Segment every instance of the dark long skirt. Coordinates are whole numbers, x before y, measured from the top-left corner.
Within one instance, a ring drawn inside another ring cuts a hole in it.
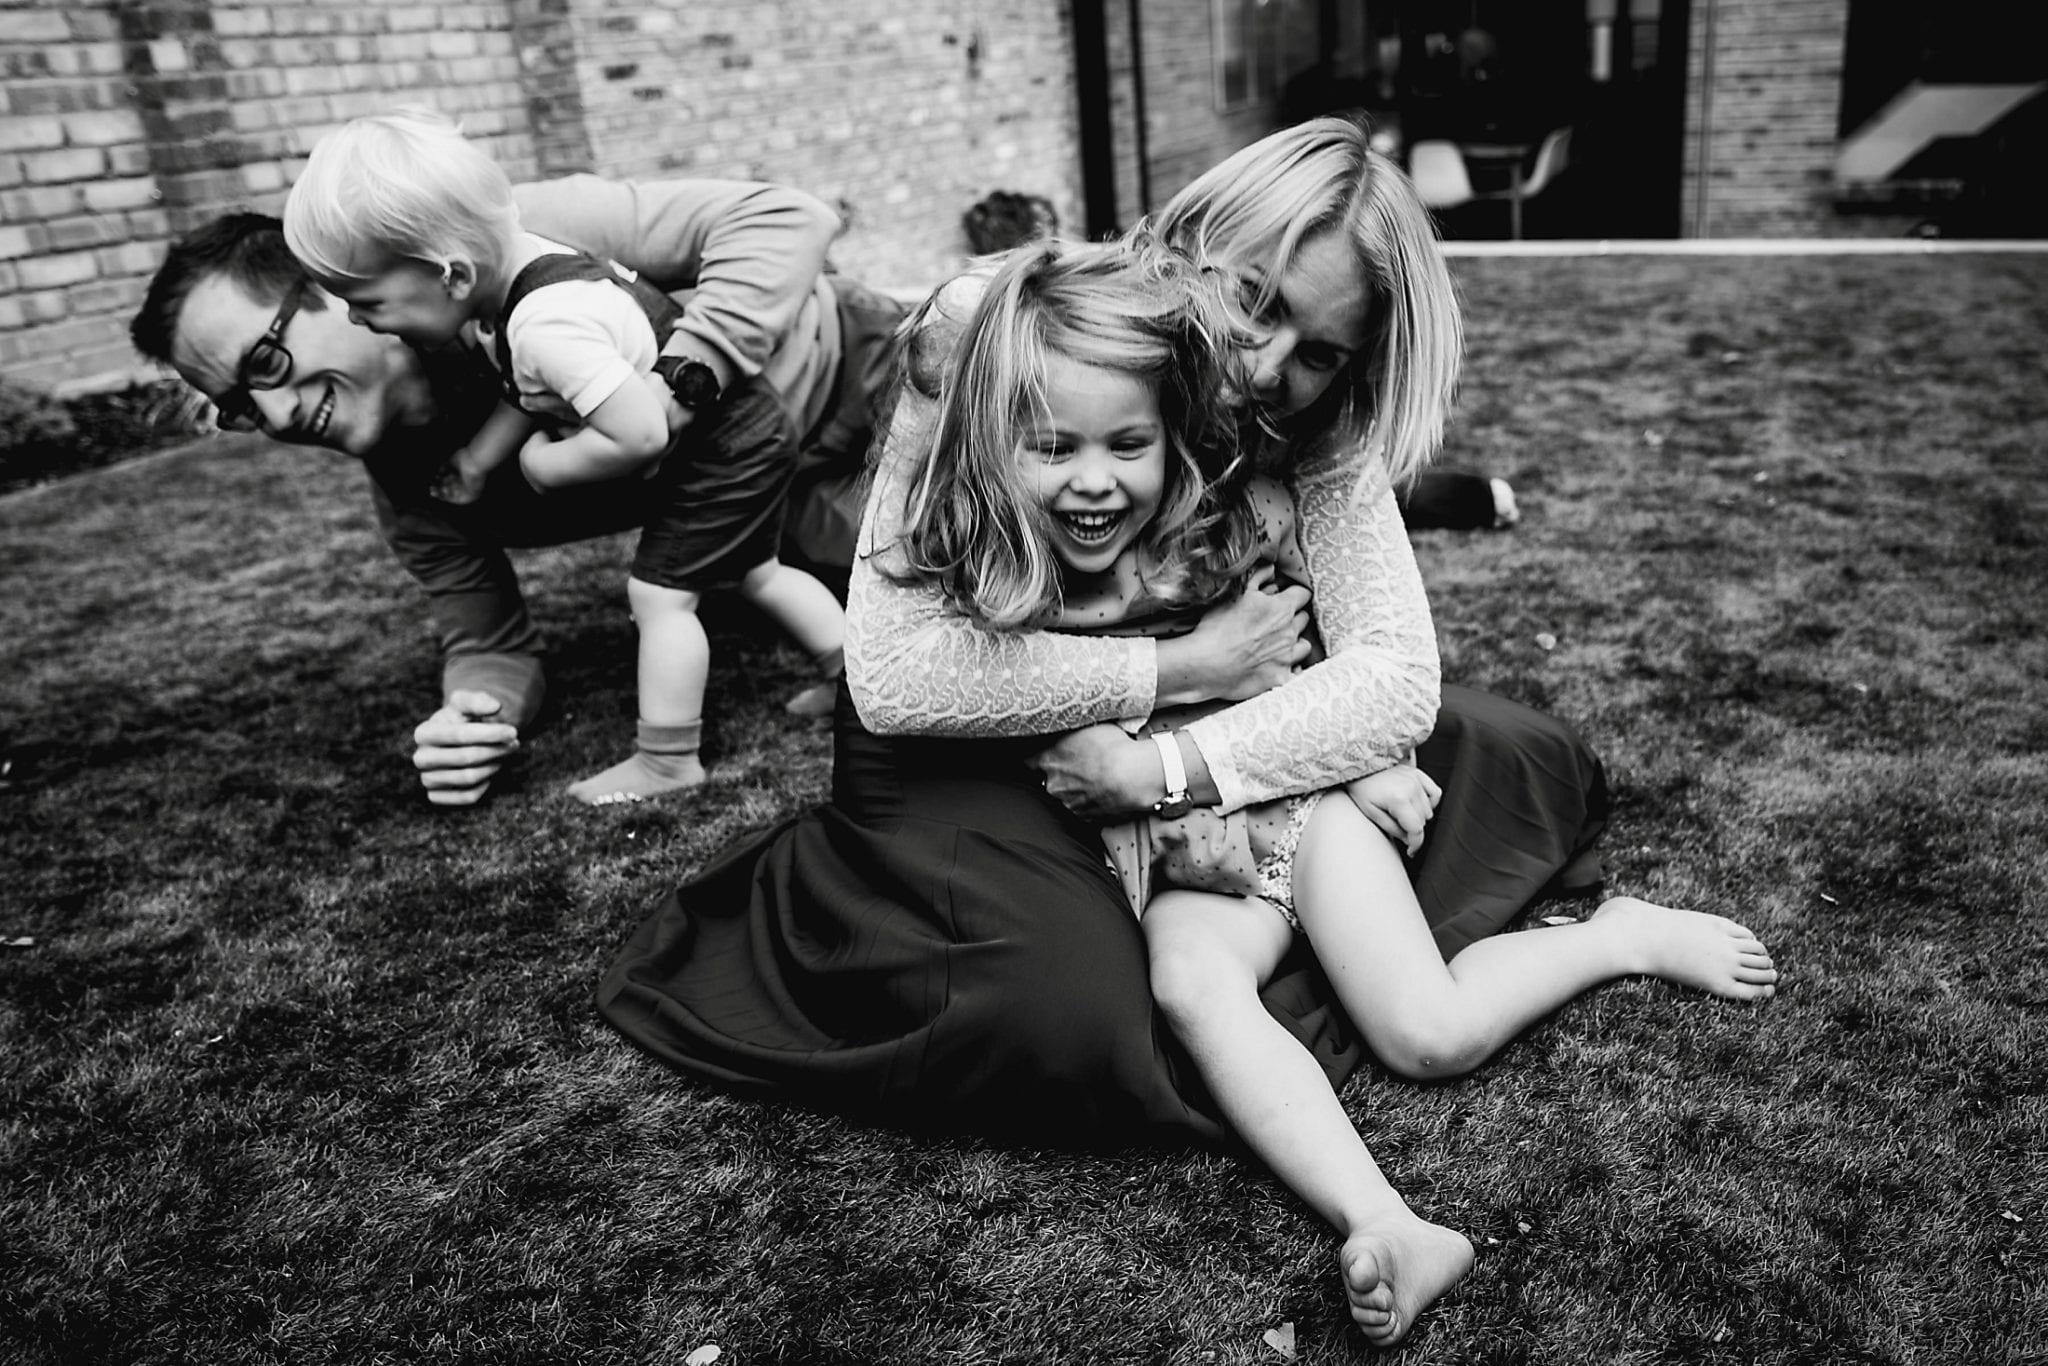
[[[1097,833],[1046,797],[1020,759],[1038,742],[876,738],[862,729],[841,689],[833,801],[741,841],[664,899],[611,963],[598,991],[599,1012],[631,1041],[670,1067],[743,1089],[898,1125],[1074,1145],[1221,1140],[1225,1135],[1209,1095],[1151,1004],[1142,934],[1103,855]],[[1503,926],[1545,892],[1589,890],[1600,878],[1590,849],[1606,821],[1607,793],[1600,763],[1571,728],[1544,714],[1484,693],[1450,686],[1420,763],[1445,789],[1422,855],[1410,864],[1419,899],[1446,956]],[[1297,948],[1262,997],[1339,1085],[1362,1060],[1362,1044],[1309,955]]]

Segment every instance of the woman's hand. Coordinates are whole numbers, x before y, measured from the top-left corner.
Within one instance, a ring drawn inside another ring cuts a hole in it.
[[[1260,566],[1251,576],[1243,593],[1206,611],[1196,629],[1182,637],[1160,641],[1157,655],[1159,680],[1156,704],[1161,706],[1211,700],[1237,701],[1258,695],[1284,683],[1310,655],[1308,590],[1298,585],[1279,587],[1271,566]]]
[[[1155,746],[1148,740],[1133,737],[1113,723],[1097,723],[1069,733],[1028,760],[1039,771],[1047,793],[1083,819],[1107,822],[1125,819],[1148,808],[1164,795],[1164,769]]]

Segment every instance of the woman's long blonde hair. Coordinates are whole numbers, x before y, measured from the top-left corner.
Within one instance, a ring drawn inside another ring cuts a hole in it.
[[[1062,606],[1060,566],[1051,549],[1052,528],[1023,465],[1021,438],[1047,406],[1049,363],[1055,358],[1130,375],[1156,395],[1169,453],[1162,505],[1136,542],[1148,596],[1166,606],[1210,602],[1242,578],[1257,556],[1257,528],[1243,488],[1249,473],[1240,457],[1228,373],[1232,348],[1248,339],[1231,332],[1224,277],[1200,270],[1175,252],[1133,243],[1081,244],[1049,240],[1019,247],[1000,260],[967,321],[936,368],[938,413],[925,432],[905,497],[901,562],[888,572],[898,580],[935,585],[953,608],[991,630],[1050,625]],[[910,331],[944,331],[935,316],[943,290],[906,324]]]
[[[1394,482],[1407,483],[1436,453],[1451,406],[1462,349],[1462,323],[1456,293],[1430,220],[1401,169],[1370,146],[1368,129],[1348,119],[1325,116],[1276,132],[1230,156],[1176,194],[1156,216],[1136,229],[1200,261],[1227,267],[1257,266],[1265,284],[1252,309],[1264,309],[1301,244],[1334,232],[1348,240],[1371,291],[1370,342],[1293,426],[1292,434],[1314,451],[1373,442]]]

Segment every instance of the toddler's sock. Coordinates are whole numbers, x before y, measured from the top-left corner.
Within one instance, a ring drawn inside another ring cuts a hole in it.
[[[583,803],[595,805],[637,801],[670,791],[697,786],[704,782],[707,776],[698,756],[702,722],[660,727],[641,720],[637,727],[637,747],[634,755],[604,771],[569,786],[568,795]]]
[[[803,690],[784,705],[789,714],[812,718],[830,717],[835,709],[838,681],[843,670],[843,648],[836,648],[816,657],[814,663],[821,677],[821,681]]]

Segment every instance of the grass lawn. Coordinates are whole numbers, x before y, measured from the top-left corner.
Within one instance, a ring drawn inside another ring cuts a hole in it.
[[[436,676],[421,597],[378,542],[358,472],[344,459],[222,438],[0,500],[0,1360],[28,1362],[666,1362],[716,1342],[731,1363],[1244,1362],[1341,1362],[1369,1356],[1343,1317],[1330,1234],[1257,1170],[1215,1152],[1074,1154],[918,1138],[737,1098],[653,1067],[596,1021],[589,994],[609,954],[660,891],[741,832],[825,792],[828,737],[780,713],[801,661],[741,614],[715,615],[708,788],[679,801],[588,811],[559,790],[620,754],[634,710],[621,541],[520,560],[553,649],[557,707],[496,799],[473,813],[430,812],[404,758]],[[1468,1080],[1420,1087],[1368,1067],[1344,1099],[1410,1202],[1480,1245],[1478,1269],[1390,1361],[2039,1363],[2048,1344],[2048,255],[1741,259],[1460,259],[1472,330],[1469,377],[1447,460],[1511,477],[1526,517],[1512,534],[1418,536],[1451,679],[1495,689],[1573,720],[1609,761],[1620,805],[1606,845],[1613,889],[1736,915],[1760,931],[1786,973],[1776,1000],[1750,1009],[1643,982],[1611,985],[1560,1011]]]

